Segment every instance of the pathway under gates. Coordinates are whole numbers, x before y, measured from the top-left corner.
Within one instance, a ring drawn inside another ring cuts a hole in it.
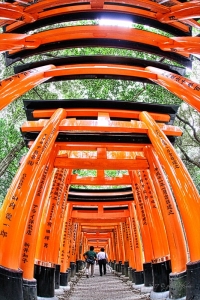
[[[95,277],[91,277],[87,278],[85,274],[83,274],[75,285],[71,289],[71,290],[62,295],[56,297],[61,300],[113,300],[118,299],[122,300],[144,299],[142,300],[149,299],[150,293],[142,293],[137,289],[133,289],[130,281],[123,281],[120,277],[113,273],[111,268],[107,264],[107,274],[101,277],[99,274],[99,269],[98,265],[95,265],[95,269],[94,271]]]

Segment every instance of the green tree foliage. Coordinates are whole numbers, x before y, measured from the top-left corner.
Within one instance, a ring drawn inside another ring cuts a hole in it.
[[[177,116],[175,124],[183,130],[183,134],[182,138],[176,140],[176,145],[175,145],[179,154],[187,168],[194,182],[200,191],[200,117],[198,113],[193,109],[189,106],[187,104],[183,103],[180,108]]]
[[[19,130],[18,123],[22,116],[22,112],[21,110],[22,106],[20,101],[16,101],[16,103],[9,106],[10,107],[5,109],[1,112],[0,123],[0,166],[2,162],[4,164],[9,160],[5,158],[9,155],[11,159],[11,163],[9,163],[7,168],[5,169],[5,165],[2,167],[6,170],[3,174],[1,172],[0,181],[1,190],[0,193],[0,204],[1,204],[5,196],[15,174],[19,166],[19,162],[21,158],[27,151],[27,150],[22,143],[23,141]],[[20,144],[23,146],[18,148],[18,152],[15,151],[15,147]],[[14,111],[14,107],[16,107],[16,111]]]

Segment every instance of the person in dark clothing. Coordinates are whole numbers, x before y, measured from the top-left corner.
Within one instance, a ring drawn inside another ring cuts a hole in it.
[[[97,256],[95,252],[94,251],[94,247],[92,246],[90,246],[90,250],[85,252],[83,255],[86,260],[86,277],[89,278],[89,269],[91,265],[91,277],[94,277],[94,266]]]
[[[101,248],[99,253],[97,254],[97,258],[99,266],[100,277],[101,275],[102,277],[102,268],[103,266],[104,275],[106,275],[106,267],[107,259],[107,255],[104,251],[104,248]]]

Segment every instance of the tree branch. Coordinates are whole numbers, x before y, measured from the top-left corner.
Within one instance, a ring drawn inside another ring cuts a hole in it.
[[[143,82],[143,89],[142,89],[137,93],[133,99],[134,101],[137,97],[138,99],[138,95],[139,96],[146,90],[146,86]]]
[[[183,119],[178,115],[176,117],[182,122],[187,125],[192,129],[194,136],[194,137],[200,144],[200,139],[197,135],[197,133],[194,127],[187,121]]]
[[[199,168],[200,168],[200,163],[196,162],[190,158],[184,150],[180,145],[177,145],[177,146],[185,157],[185,160],[191,163]]]
[[[0,163],[0,177],[4,174],[9,165],[13,159],[15,156],[16,158],[17,153],[25,146],[25,144],[23,140],[21,140],[7,155]]]

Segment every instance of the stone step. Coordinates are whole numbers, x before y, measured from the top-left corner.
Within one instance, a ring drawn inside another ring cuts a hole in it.
[[[107,274],[102,276],[99,275],[99,270],[98,266],[95,266],[94,273],[95,277],[91,277],[87,278],[85,274],[83,274],[77,283],[73,285],[71,291],[66,293],[66,294],[58,297],[59,300],[123,300],[145,300],[149,299],[149,294],[140,294],[139,290],[134,290],[131,286],[120,280],[118,276],[114,275],[108,267],[107,270]]]

